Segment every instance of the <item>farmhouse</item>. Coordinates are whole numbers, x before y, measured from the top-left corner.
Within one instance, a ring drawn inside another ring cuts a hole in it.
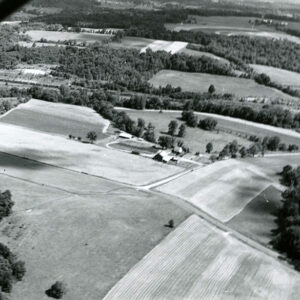
[[[177,155],[179,155],[183,154],[183,150],[182,147],[177,146],[173,149],[173,153]]]
[[[153,158],[155,160],[166,163],[170,161],[172,157],[168,155],[170,154],[169,153],[165,151],[159,151],[158,154],[157,152]]]

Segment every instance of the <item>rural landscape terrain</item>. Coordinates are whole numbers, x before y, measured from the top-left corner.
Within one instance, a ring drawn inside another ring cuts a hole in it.
[[[40,300],[55,299],[78,300],[114,299],[119,300],[273,299],[299,300],[300,294],[300,1],[280,1],[187,0],[181,1],[146,0],[32,0],[0,22],[0,300]]]

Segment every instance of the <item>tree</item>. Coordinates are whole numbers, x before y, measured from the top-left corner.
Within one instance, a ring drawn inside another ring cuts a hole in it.
[[[210,131],[214,130],[218,123],[215,119],[211,118],[206,118],[202,120],[201,119],[199,123],[199,127],[205,130],[210,130]]]
[[[138,118],[138,122],[137,125],[138,127],[142,127],[144,129],[146,125],[145,120],[141,118]]]
[[[239,152],[241,156],[241,158],[242,158],[246,157],[247,153],[247,151],[245,147],[242,147]]]
[[[181,137],[185,137],[186,133],[186,125],[185,124],[181,124],[179,128],[178,136]]]
[[[259,150],[256,144],[255,143],[253,144],[249,147],[248,152],[250,154],[254,157],[259,151]]]
[[[210,141],[206,146],[206,151],[209,155],[213,149],[213,145]]]
[[[0,221],[5,217],[9,216],[11,214],[14,203],[11,199],[11,192],[8,190],[4,191],[6,192],[1,192],[0,190]]]
[[[198,120],[193,111],[183,111],[182,114],[182,118],[185,122],[186,120],[186,124],[191,127],[196,127],[198,123]]]
[[[229,152],[230,152],[232,156],[236,155],[236,154],[238,151],[238,144],[236,140],[233,140],[229,145]]]
[[[25,263],[22,261],[18,261],[16,262],[12,265],[13,275],[18,280],[22,280],[22,279],[24,276],[26,272]]]
[[[280,142],[280,138],[277,136],[273,136],[269,138],[267,146],[268,150],[273,151],[279,150],[278,149]]]
[[[95,131],[90,131],[89,133],[88,131],[87,137],[90,141],[92,144],[97,140],[97,135]]]
[[[153,126],[151,122],[150,122],[147,127],[147,129],[144,134],[143,138],[147,141],[154,143],[156,143],[155,130],[154,132],[155,128],[154,126]]]
[[[175,140],[176,141],[174,137],[168,136],[160,136],[158,140],[159,145],[164,148],[173,148],[175,144]]]
[[[168,126],[168,134],[172,135],[173,136],[174,136],[176,131],[178,127],[178,122],[176,120],[172,120],[172,122],[171,120]]]
[[[45,292],[48,297],[51,297],[57,299],[61,299],[66,292],[66,288],[64,284],[60,281],[56,281],[49,289],[45,291]]]
[[[212,83],[209,87],[208,92],[211,94],[215,93],[215,87]]]

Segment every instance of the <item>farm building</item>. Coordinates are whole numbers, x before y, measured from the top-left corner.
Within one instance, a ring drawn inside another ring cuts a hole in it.
[[[165,151],[161,151],[157,153],[156,153],[154,157],[152,158],[155,160],[166,163],[170,161],[172,158],[173,157],[169,156],[169,153]]]
[[[119,138],[127,139],[131,139],[132,137],[132,135],[125,132],[121,132],[119,135]]]
[[[182,147],[177,146],[173,149],[173,153],[177,155],[179,155],[183,154],[183,150]]]

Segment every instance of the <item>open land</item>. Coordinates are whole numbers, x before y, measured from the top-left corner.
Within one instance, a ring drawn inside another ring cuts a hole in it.
[[[31,30],[26,32],[26,36],[27,34],[32,40],[33,41],[39,41],[42,39],[46,39],[47,41],[58,42],[62,42],[68,40],[74,40],[82,42],[94,42],[106,40],[110,38],[112,36],[109,34],[103,34],[85,33],[63,32],[50,31],[38,30]]]
[[[272,67],[268,66],[258,65],[249,64],[251,65],[249,66],[253,68],[255,72],[260,73],[264,73],[270,77],[271,81],[275,82],[279,84],[290,86],[300,89],[300,74],[295,72],[290,71]]]
[[[193,171],[171,182],[156,188],[161,192],[179,197],[185,200],[206,212],[215,218],[223,222],[227,222],[242,211],[248,203],[270,185],[270,181],[262,173],[257,171],[254,167],[235,160],[225,160]]]
[[[255,240],[263,244],[268,245],[273,237],[272,235],[272,231],[275,227],[275,214],[281,205],[281,192],[272,185],[265,189],[262,193],[256,197],[243,209],[241,213],[232,218],[226,225]]]
[[[105,300],[118,299],[128,300],[139,299],[232,299],[236,298],[243,299],[298,299],[300,278],[295,272],[287,268],[272,258],[243,244],[230,235],[211,226],[196,216],[191,216],[148,254],[106,295]]]
[[[153,52],[162,51],[171,52],[169,53],[174,54],[185,48],[187,48],[186,47],[188,43],[184,42],[173,42],[158,40],[157,40],[152,43],[146,46],[145,48],[141,49],[141,53],[146,52],[147,49],[151,49]]]
[[[169,84],[175,87],[181,87],[183,91],[198,92],[206,92],[212,83],[215,87],[217,93],[226,93],[235,94],[236,96],[245,97],[250,96],[272,98],[295,99],[295,98],[284,93],[276,89],[257,84],[254,80],[241,78],[201,73],[192,73],[166,70],[162,70],[155,75],[149,82],[155,87],[157,88],[165,86]]]
[[[8,124],[16,125],[39,131],[67,136],[71,134],[76,137],[82,137],[84,140],[89,131],[96,131],[99,140],[106,137],[105,132],[110,123],[109,121],[104,119],[92,109],[85,107],[58,103],[54,103],[33,99],[28,102],[19,106],[4,116],[0,118],[0,121]]]
[[[2,221],[0,226],[1,234],[0,240],[7,245],[25,261],[27,271],[23,281],[15,284],[10,299],[20,300],[27,299],[48,299],[44,291],[57,280],[62,280],[67,283],[68,292],[63,299],[102,299],[112,286],[134,265],[155,246],[169,233],[170,229],[163,226],[172,218],[178,225],[190,214],[160,196],[151,195],[143,192],[138,192],[107,180],[26,160],[5,154],[0,154],[0,187],[2,191],[8,188],[12,191],[12,198],[15,203],[14,212],[12,216]]]

